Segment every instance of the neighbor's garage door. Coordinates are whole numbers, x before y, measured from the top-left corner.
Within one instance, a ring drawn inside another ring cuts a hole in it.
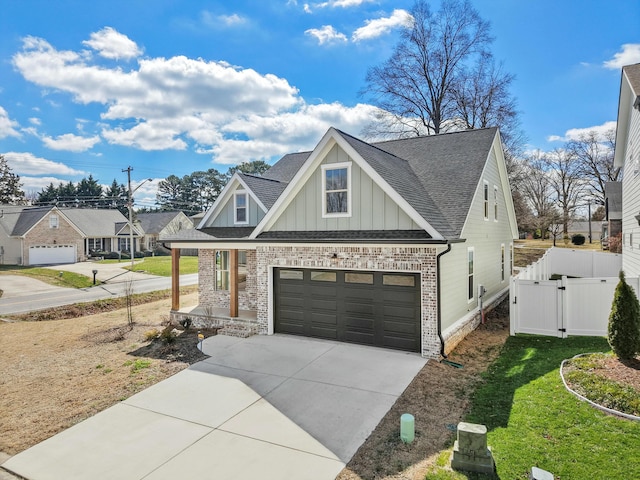
[[[74,245],[43,245],[41,246],[33,246],[29,247],[29,265],[57,264],[74,263],[76,262],[76,249]]]
[[[420,351],[421,343],[420,314],[420,280],[418,274],[383,272],[316,270],[280,268],[274,270],[275,306],[275,332],[295,334],[411,351]]]

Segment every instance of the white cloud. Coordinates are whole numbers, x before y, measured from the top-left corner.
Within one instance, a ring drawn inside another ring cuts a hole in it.
[[[205,152],[213,154],[216,163],[227,164],[234,164],[240,161],[265,160],[291,152],[313,149],[326,130],[332,126],[347,132],[359,133],[371,120],[376,108],[370,105],[360,104],[353,107],[347,107],[339,103],[307,105],[295,112],[291,112],[269,117],[263,117],[252,115],[236,120],[223,127],[223,131],[227,134],[229,138],[221,139],[212,149]],[[249,140],[237,140],[238,135],[249,138]]]
[[[12,136],[13,137],[20,137],[20,133],[15,129],[20,125],[15,121],[10,119],[7,111],[0,105],[0,139]]]
[[[330,25],[325,25],[318,29],[307,29],[304,34],[315,37],[320,45],[327,43],[340,42],[347,42],[347,37],[343,34],[334,29],[334,27]]]
[[[142,51],[135,42],[131,40],[125,35],[118,32],[111,27],[106,27],[101,30],[90,35],[90,40],[83,41],[83,44],[97,51],[99,55],[105,58],[118,60],[121,59],[129,60],[137,57],[141,55]]]
[[[329,1],[317,3],[313,5],[316,8],[346,8],[358,6],[367,3],[371,3],[375,0],[327,0]]]
[[[205,10],[201,12],[200,16],[203,23],[208,27],[217,28],[221,26],[230,27],[241,25],[247,23],[247,19],[244,17],[236,13],[228,15],[223,14],[217,15]]]
[[[575,128],[567,130],[563,136],[557,135],[551,135],[546,138],[550,142],[562,141],[563,142],[574,140],[578,140],[579,138],[592,132],[594,132],[601,140],[605,140],[605,134],[610,131],[616,129],[616,121],[609,121],[599,125],[583,128]]]
[[[615,54],[613,58],[603,63],[603,67],[610,69],[620,69],[624,66],[633,64],[640,63],[640,44],[636,43],[637,44],[626,44],[622,45],[622,51]]]
[[[60,175],[81,175],[86,172],[74,169],[69,167],[62,163],[49,160],[39,157],[27,152],[7,152],[4,155],[9,165],[16,174],[23,175],[49,175],[53,174]]]
[[[26,193],[32,192],[37,193],[49,186],[50,183],[56,186],[62,183],[64,184],[68,183],[68,179],[58,177],[50,176],[40,177],[20,176],[20,180],[23,186],[23,191],[28,192]]]
[[[95,144],[100,142],[100,136],[85,137],[69,133],[68,134],[64,134],[54,138],[47,136],[43,136],[42,139],[46,147],[55,150],[61,150],[75,152],[83,152],[92,148]]]
[[[85,55],[71,51],[59,51],[43,39],[28,37],[23,40],[23,49],[14,55],[13,64],[26,79],[46,89],[54,89],[71,94],[77,103],[97,103],[105,106],[101,116],[104,123],[102,135],[110,142],[146,150],[183,149],[188,148],[183,135],[209,146],[206,142],[217,139],[216,134],[205,134],[207,130],[214,132],[223,124],[239,116],[253,114],[270,116],[296,108],[303,103],[297,90],[284,79],[271,74],[261,74],[253,70],[232,66],[225,62],[212,62],[180,56],[168,58],[153,58],[140,60],[136,68],[129,71],[118,68],[108,68],[95,64]]]
[[[39,126],[40,124],[41,126],[41,121],[39,118],[35,117],[31,117],[30,119],[29,117],[29,122],[33,125]]]
[[[352,40],[355,42],[376,38],[385,34],[396,28],[407,27],[411,27],[414,18],[405,10],[401,9],[395,9],[390,17],[364,21],[366,25],[355,30],[352,36]]]

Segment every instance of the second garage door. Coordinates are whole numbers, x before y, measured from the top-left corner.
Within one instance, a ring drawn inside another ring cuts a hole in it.
[[[287,333],[411,351],[420,351],[421,343],[420,314],[420,275],[408,273],[296,269],[279,268],[274,270],[275,306],[275,332]]]

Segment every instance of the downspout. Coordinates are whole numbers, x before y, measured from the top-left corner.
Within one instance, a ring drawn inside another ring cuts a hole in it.
[[[437,333],[441,343],[440,355],[444,358],[448,358],[445,352],[445,344],[444,340],[442,336],[442,328],[441,321],[442,317],[441,296],[441,286],[440,263],[440,257],[447,253],[451,251],[451,244],[447,242],[447,249],[437,255],[436,260],[437,275],[436,279],[437,297]]]

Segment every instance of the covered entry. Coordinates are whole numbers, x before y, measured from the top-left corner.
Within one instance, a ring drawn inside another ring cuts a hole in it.
[[[420,276],[412,273],[302,269],[290,268],[275,268],[274,275],[275,332],[301,335],[417,352],[421,351]]]

